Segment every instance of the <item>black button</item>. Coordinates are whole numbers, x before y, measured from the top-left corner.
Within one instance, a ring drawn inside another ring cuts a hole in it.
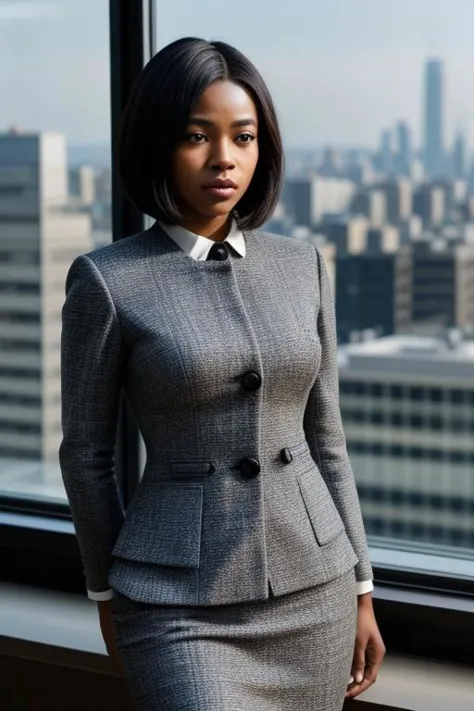
[[[282,461],[287,464],[291,462],[293,460],[293,456],[291,452],[288,448],[283,448],[280,452],[280,456]]]
[[[208,253],[207,260],[215,260],[222,261],[228,259],[228,250],[225,245],[218,242],[215,242],[212,246]]]
[[[248,457],[243,459],[242,459],[239,466],[243,477],[250,479],[254,478],[258,476],[260,472],[260,464],[257,459],[252,458]]]
[[[258,372],[252,371],[248,371],[242,375],[241,379],[241,383],[243,388],[248,391],[255,391],[261,387],[261,378]]]

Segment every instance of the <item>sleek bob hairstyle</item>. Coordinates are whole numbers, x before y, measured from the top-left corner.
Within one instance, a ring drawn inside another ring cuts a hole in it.
[[[283,176],[283,152],[280,132],[271,96],[260,74],[249,60],[234,48],[222,42],[210,42],[192,37],[178,40],[165,47],[148,62],[135,83],[122,118],[118,142],[118,167],[126,194],[138,210],[168,224],[178,224],[181,216],[174,197],[170,177],[172,156],[183,136],[194,105],[205,90],[216,80],[229,80],[239,85],[249,93],[256,106],[259,123],[258,137],[259,147],[259,158],[253,178],[246,192],[236,206],[236,216],[241,229],[253,229],[262,225],[272,214],[279,197]]]

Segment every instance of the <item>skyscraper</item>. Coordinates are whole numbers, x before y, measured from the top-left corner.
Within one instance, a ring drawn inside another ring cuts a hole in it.
[[[0,464],[0,488],[9,489],[9,471],[13,462],[20,460],[49,465],[31,471],[42,472],[41,479],[34,474],[24,476],[26,489],[30,494],[34,485],[42,486],[51,474],[55,493],[60,490],[59,466],[48,466],[57,463],[58,446],[61,440],[60,411],[60,342],[61,310],[64,299],[65,278],[70,264],[75,256],[92,248],[90,217],[67,209],[67,169],[65,137],[59,133],[0,133]],[[22,486],[19,475],[12,476],[14,491],[19,492]]]
[[[444,171],[444,73],[442,61],[435,59],[431,59],[426,62],[425,69],[425,98],[424,131],[424,163],[426,174],[430,178],[442,176]]]
[[[455,137],[452,154],[452,178],[463,178],[466,176],[467,168],[467,147],[465,134],[462,131],[458,130]]]
[[[380,137],[380,168],[382,172],[386,175],[390,175],[392,171],[393,166],[392,143],[392,134],[390,130],[382,130]]]
[[[412,160],[412,146],[410,126],[404,121],[398,121],[396,125],[397,146],[396,163],[397,173],[403,176],[409,176]]]

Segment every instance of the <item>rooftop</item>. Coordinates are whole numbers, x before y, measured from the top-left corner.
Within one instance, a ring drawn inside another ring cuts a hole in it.
[[[464,340],[457,330],[447,332],[441,337],[398,335],[369,339],[361,342],[344,345],[339,347],[339,361],[340,371],[390,371],[391,376],[397,373],[413,374],[420,378],[447,377],[455,379],[469,379],[470,388],[474,388],[474,340]]]

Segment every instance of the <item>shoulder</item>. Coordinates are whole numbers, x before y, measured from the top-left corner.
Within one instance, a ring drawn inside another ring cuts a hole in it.
[[[82,283],[84,289],[94,289],[94,285],[100,290],[111,291],[116,284],[124,283],[124,277],[133,279],[143,257],[147,254],[147,243],[148,229],[96,249],[78,255],[72,262],[69,268],[66,279],[66,295],[74,282],[76,290],[80,289]]]
[[[269,232],[262,230],[256,230],[249,233],[249,238],[258,240],[259,246],[265,251],[278,258],[288,258],[298,260],[309,260],[318,261],[319,255],[317,248],[307,241]]]
[[[101,272],[106,271],[112,267],[114,268],[119,264],[141,256],[147,252],[147,238],[149,229],[121,239],[86,253],[82,256],[88,258]]]

